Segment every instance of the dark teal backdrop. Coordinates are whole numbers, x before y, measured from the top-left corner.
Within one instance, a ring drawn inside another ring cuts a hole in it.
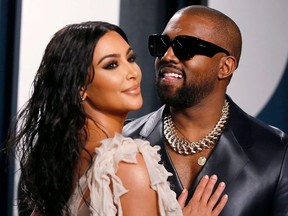
[[[4,146],[3,142],[5,138],[11,117],[15,114],[17,107],[17,94],[18,72],[19,48],[20,24],[21,0],[1,0],[0,3],[0,142],[0,149],[2,150]],[[0,216],[12,215],[12,207],[14,168],[14,160],[6,155],[4,152],[0,151]]]
[[[280,82],[274,93],[271,98],[263,109],[259,114],[257,117],[258,118],[267,123],[278,127],[285,131],[287,134],[288,132],[288,58],[287,60],[286,67]]]

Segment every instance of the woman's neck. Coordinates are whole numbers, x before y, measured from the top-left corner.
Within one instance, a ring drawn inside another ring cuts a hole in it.
[[[117,133],[122,133],[122,129],[124,124],[125,118],[123,117],[113,117],[105,115],[97,115],[97,118],[91,119],[92,118],[87,118],[86,125],[85,127],[86,133],[83,129],[83,141],[85,144],[84,148],[86,149],[81,152],[81,160],[79,161],[78,168],[79,175],[76,176],[76,180],[81,176],[82,176],[91,162],[91,160],[95,154],[95,148],[99,147],[101,144],[101,140],[108,138],[115,137],[113,136]]]

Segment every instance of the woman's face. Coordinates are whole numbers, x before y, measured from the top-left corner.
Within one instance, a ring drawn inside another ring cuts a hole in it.
[[[100,38],[95,48],[93,56],[93,66],[95,74],[92,82],[85,93],[85,100],[94,111],[115,115],[126,115],[130,111],[136,110],[141,107],[143,102],[141,94],[140,84],[142,75],[139,67],[135,61],[135,55],[129,44],[115,31],[110,31]]]

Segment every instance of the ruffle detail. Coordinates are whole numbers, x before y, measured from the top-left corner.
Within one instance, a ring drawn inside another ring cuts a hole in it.
[[[182,212],[181,208],[178,203],[176,197],[176,193],[170,189],[170,186],[168,181],[168,177],[173,175],[167,171],[163,165],[159,164],[161,158],[158,152],[160,150],[160,146],[155,146],[151,147],[148,141],[139,140],[135,140],[141,153],[142,154],[146,164],[150,178],[151,184],[151,188],[157,192],[158,196],[158,204],[161,215],[170,216],[182,216]]]
[[[160,147],[158,146],[151,147],[148,141],[144,141],[140,139],[133,139],[124,137],[120,134],[116,134],[115,137],[101,141],[101,146],[95,149],[96,157],[94,157],[92,165],[85,175],[82,176],[80,180],[80,187],[83,192],[88,186],[90,193],[90,203],[89,207],[91,216],[98,216],[117,215],[121,216],[123,215],[120,197],[129,191],[123,186],[121,179],[114,173],[117,173],[119,163],[123,161],[127,163],[137,163],[136,157],[139,152],[142,154],[147,167],[151,183],[151,188],[157,192],[158,196],[158,202],[160,214],[164,216],[175,216],[182,215],[182,211],[177,201],[175,192],[170,189],[169,184],[167,180],[172,174],[166,171],[163,165],[159,165],[160,157],[158,153]],[[69,204],[75,212],[75,203],[78,209],[82,197],[76,189],[74,194],[71,198]],[[110,185],[114,186],[112,191]],[[83,183],[83,177],[85,181]]]

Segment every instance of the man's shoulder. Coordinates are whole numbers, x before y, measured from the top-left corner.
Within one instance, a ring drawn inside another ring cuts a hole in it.
[[[288,140],[288,135],[280,129],[274,126],[268,124],[259,119],[248,114],[239,107],[233,102],[231,100],[231,119],[227,121],[229,121],[229,125],[233,128],[234,135],[240,140],[244,139],[247,144],[247,139],[256,141],[263,143],[274,143],[274,144],[278,143],[283,146],[283,144],[287,146]]]
[[[138,137],[139,134],[141,130],[150,130],[155,127],[158,121],[161,120],[163,111],[164,109],[164,105],[157,110],[147,114],[141,117],[133,119],[127,119],[124,126],[123,131],[123,135],[126,136],[134,137]]]
[[[278,128],[272,125],[270,125],[257,118],[253,117],[251,117],[251,127],[250,127],[252,135],[254,138],[259,140],[262,144],[261,146],[265,145],[265,143],[272,147],[273,148],[278,148],[283,149],[283,148],[287,149],[288,143],[288,136],[285,132]],[[270,144],[274,143],[273,144],[273,145]]]

